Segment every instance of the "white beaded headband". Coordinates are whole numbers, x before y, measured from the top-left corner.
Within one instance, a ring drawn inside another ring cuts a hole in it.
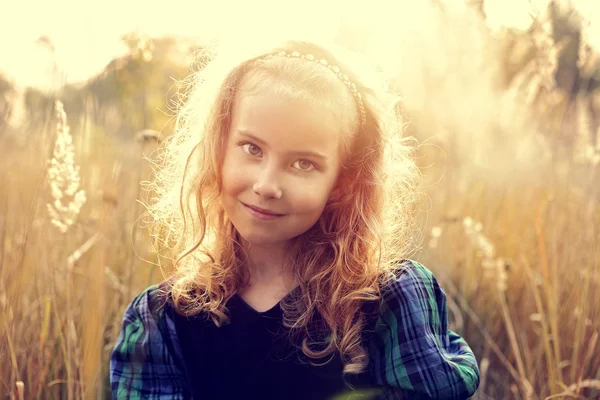
[[[363,126],[366,121],[366,114],[362,99],[362,95],[357,89],[355,84],[351,82],[347,75],[342,73],[339,67],[328,63],[326,59],[317,59],[313,54],[303,54],[297,51],[291,52],[279,51],[279,52],[268,54],[263,58],[270,58],[275,56],[293,58],[300,58],[315,62],[326,67],[336,74],[341,81],[347,86],[356,100],[361,117],[361,122]]]

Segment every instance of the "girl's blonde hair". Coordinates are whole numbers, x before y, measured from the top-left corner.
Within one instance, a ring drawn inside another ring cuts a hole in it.
[[[177,311],[184,315],[207,314],[218,327],[230,321],[224,304],[247,282],[248,273],[244,266],[245,254],[241,248],[239,235],[225,214],[219,200],[222,184],[220,173],[224,147],[230,127],[232,107],[241,82],[250,74],[254,76],[255,85],[267,84],[294,97],[305,96],[321,106],[344,111],[350,98],[353,112],[346,112],[345,137],[341,149],[344,160],[334,197],[326,206],[318,222],[309,231],[291,240],[289,252],[300,288],[281,302],[285,326],[297,335],[307,333],[302,338],[302,352],[313,359],[339,354],[344,364],[344,373],[360,373],[368,366],[368,354],[361,337],[367,318],[361,307],[366,303],[380,300],[380,287],[390,279],[400,260],[406,258],[415,249],[419,239],[414,228],[414,207],[419,179],[418,170],[410,157],[413,147],[403,137],[398,98],[392,95],[373,67],[332,46],[318,46],[314,42],[288,41],[272,47],[238,46],[226,47],[217,52],[206,49],[199,54],[200,66],[184,83],[185,96],[177,115],[175,133],[164,142],[155,165],[155,178],[150,186],[153,196],[148,208],[156,251],[172,260],[176,268],[169,285],[169,294]],[[356,86],[362,97],[367,117],[365,124],[360,124],[355,99],[348,90],[346,99],[332,99],[332,88],[343,84],[336,75],[321,65],[306,60],[264,56],[278,51],[310,53],[339,67]],[[326,333],[325,347],[317,351],[307,329],[315,313],[319,314]]]

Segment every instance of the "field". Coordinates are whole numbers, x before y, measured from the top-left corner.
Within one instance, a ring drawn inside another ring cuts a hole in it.
[[[448,295],[451,328],[462,335],[472,347],[480,364],[482,378],[476,399],[600,398],[600,63],[597,51],[586,46],[585,28],[551,9],[526,31],[492,31],[474,22],[476,14],[437,13],[431,28],[423,28],[419,43],[399,48],[386,63],[403,95],[408,135],[414,135],[421,144],[414,154],[424,176],[420,208],[422,246],[412,255],[433,271]],[[0,118],[0,394],[6,398],[45,398],[54,399],[109,398],[108,361],[126,305],[145,287],[162,279],[169,271],[160,269],[151,250],[143,217],[144,182],[152,178],[149,158],[173,123],[167,96],[175,91],[172,78],[183,79],[188,68],[166,58],[174,43],[170,38],[148,40],[130,35],[131,54],[110,64],[104,73],[83,86],[70,86],[51,94],[32,90],[24,94],[26,118],[17,126]],[[452,35],[434,30],[443,23]],[[148,128],[161,132],[156,138]]]

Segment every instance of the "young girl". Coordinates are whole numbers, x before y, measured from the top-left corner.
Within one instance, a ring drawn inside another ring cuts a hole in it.
[[[412,205],[417,195],[418,172],[403,141],[396,103],[374,71],[338,49],[304,41],[289,41],[270,48],[256,49],[245,46],[219,51],[191,80],[191,89],[179,114],[175,134],[167,141],[153,187],[155,194],[149,211],[155,222],[155,236],[175,261],[176,273],[160,284],[147,289],[133,300],[125,312],[122,329],[111,357],[111,381],[113,398],[188,399],[328,399],[354,390],[388,399],[405,398],[465,399],[474,394],[479,384],[479,371],[473,352],[461,337],[448,329],[445,294],[428,268],[405,257],[416,245],[412,229]]]

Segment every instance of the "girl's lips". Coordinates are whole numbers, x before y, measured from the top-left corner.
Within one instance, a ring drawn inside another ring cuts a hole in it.
[[[284,216],[284,214],[278,214],[266,213],[259,210],[251,206],[245,205],[247,204],[242,203],[247,210],[254,216],[260,219],[265,220],[269,220],[276,219],[280,217]]]

